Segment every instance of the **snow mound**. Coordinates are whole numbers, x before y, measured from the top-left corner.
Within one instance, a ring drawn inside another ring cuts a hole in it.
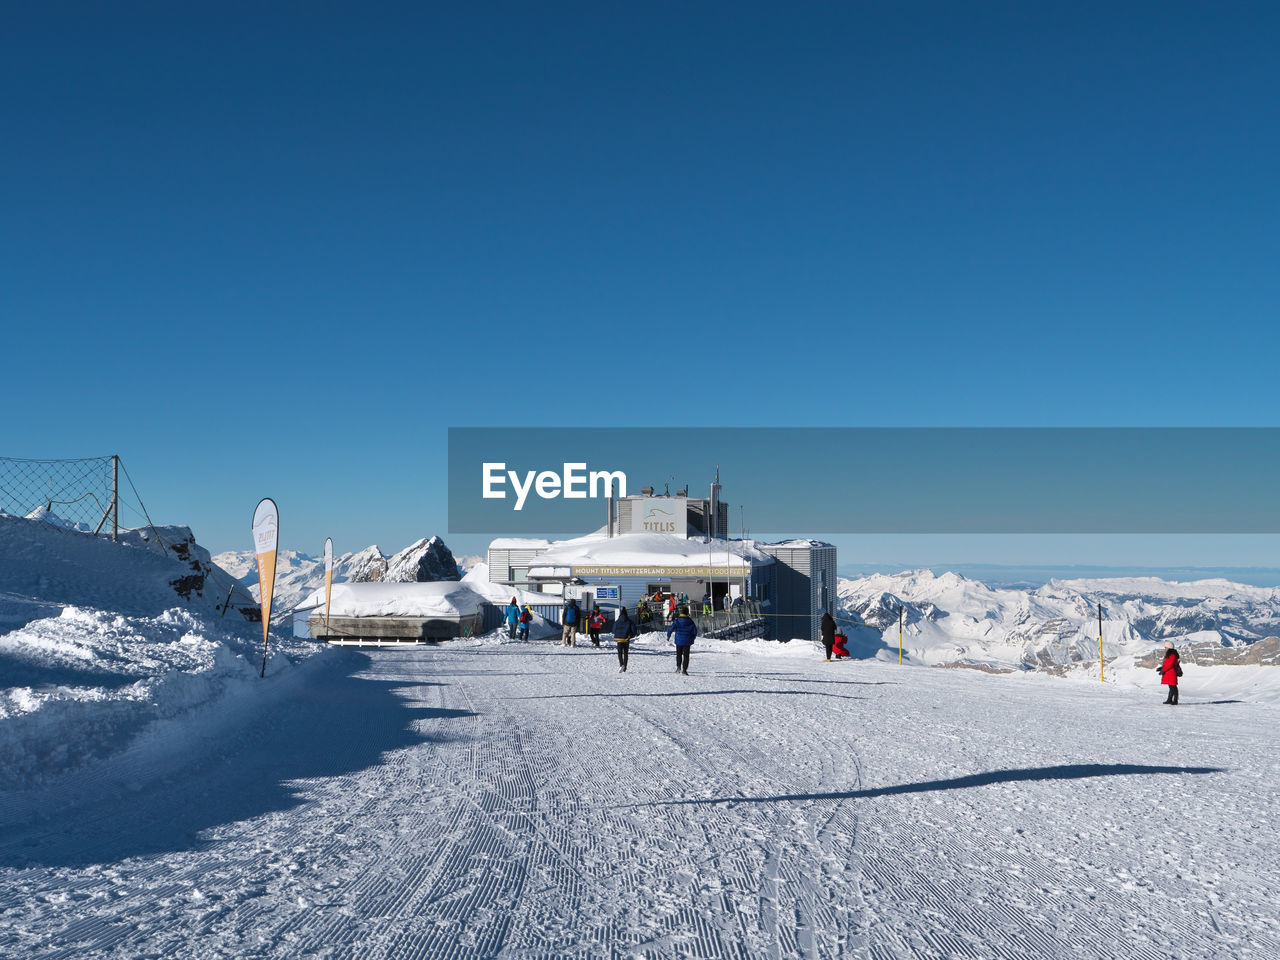
[[[259,612],[240,587],[241,608],[223,618],[220,607],[235,579],[215,565],[187,527],[167,526],[121,531],[118,543],[37,520],[0,515],[0,731],[0,798],[124,750],[160,721],[182,716],[207,705],[216,712],[232,691],[251,689],[260,696],[273,688],[261,681],[262,639],[260,623],[250,623],[241,611]],[[274,634],[267,670],[268,681],[317,649]]]
[[[234,578],[217,568],[186,527],[159,527],[155,529],[121,530],[119,543],[44,522],[0,515],[0,580],[5,594],[0,595],[0,631],[17,628],[31,620],[52,614],[60,604],[97,608],[135,616],[156,616],[175,605],[217,616]],[[249,598],[241,590],[231,603],[251,604]]]
[[[261,639],[226,631],[189,610],[171,609],[147,618],[67,605],[57,616],[34,621],[0,638],[0,762],[0,781],[6,790],[31,786],[90,761],[121,751],[152,722],[175,717],[225,696],[234,687],[263,683],[259,678]],[[291,666],[291,656],[304,652],[295,644],[284,646],[276,643],[266,669],[272,677]]]

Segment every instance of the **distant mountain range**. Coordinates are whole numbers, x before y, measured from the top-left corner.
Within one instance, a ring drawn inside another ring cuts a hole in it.
[[[353,553],[345,553],[335,557],[334,582],[423,582],[460,580],[467,569],[482,559],[478,557],[465,558],[461,567],[441,537],[421,538],[393,555],[387,556],[375,544]],[[324,584],[324,558],[289,550],[280,550],[277,555],[277,570],[273,605],[278,612],[295,607]],[[221,552],[212,559],[239,580],[258,598],[256,555],[250,550]]]
[[[1237,584],[1220,578],[1179,583],[1148,577],[1054,580],[1033,589],[997,587],[953,573],[936,575],[927,569],[838,580],[838,613],[852,628],[867,627],[858,634],[878,649],[897,651],[899,614],[902,610],[903,646],[908,656],[930,663],[1018,668],[1035,667],[1054,669],[1098,658],[1099,634],[1098,608],[1102,611],[1101,636],[1105,656],[1142,655],[1166,641],[1203,648],[1243,647],[1280,633],[1280,589]]]

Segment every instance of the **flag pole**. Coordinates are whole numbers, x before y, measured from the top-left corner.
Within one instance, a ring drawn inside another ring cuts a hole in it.
[[[1100,601],[1097,606],[1098,620],[1098,636],[1100,664],[1100,682],[1105,683],[1105,676],[1103,654],[1102,627],[1102,606]]]

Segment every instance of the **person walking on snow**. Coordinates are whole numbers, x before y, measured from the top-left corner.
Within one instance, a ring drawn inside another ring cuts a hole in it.
[[[826,663],[831,661],[836,630],[836,624],[834,619],[828,611],[824,611],[820,624],[820,631],[825,652]]]
[[[570,599],[562,615],[562,646],[575,646],[575,634],[579,617],[579,613],[576,599]]]
[[[1165,644],[1165,655],[1161,666],[1156,668],[1161,675],[1161,682],[1169,688],[1166,700],[1162,703],[1169,705],[1177,705],[1179,701],[1178,680],[1182,673],[1179,655],[1171,641]]]
[[[518,639],[522,641],[528,641],[530,626],[533,618],[533,614],[530,606],[526,604],[520,616],[519,622]]]
[[[517,626],[520,619],[520,611],[516,597],[513,596],[509,604],[506,608],[504,618],[508,628],[509,639],[512,640],[516,639]]]
[[[696,624],[688,615],[687,608],[681,607],[678,614],[667,629],[667,636],[669,640],[674,636],[674,642],[676,649],[676,671],[688,675],[689,660],[692,645],[698,633]]]
[[[846,645],[847,638],[844,633],[837,631],[834,638],[833,653],[834,659],[851,658]]]
[[[630,640],[639,633],[635,622],[631,620],[626,605],[622,606],[613,626],[613,634],[620,667],[618,672],[626,672],[629,658],[629,648]]]
[[[595,606],[591,615],[588,620],[588,631],[593,646],[600,647],[600,639],[599,637],[600,631],[605,627],[606,619],[598,606]]]

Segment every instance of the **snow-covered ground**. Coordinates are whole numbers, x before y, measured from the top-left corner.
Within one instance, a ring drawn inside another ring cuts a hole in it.
[[[877,957],[1279,957],[1278,706],[1225,695],[1218,667],[1187,671],[1180,707],[1163,707],[1154,672],[1138,686],[1026,673],[998,675],[869,661],[822,664],[812,646],[698,641],[689,677],[675,675],[663,638],[649,634],[637,643],[629,672],[619,675],[612,650],[479,640],[404,649],[328,650],[214,724],[209,714],[173,721],[165,762],[143,749],[97,763],[80,783],[41,788],[38,809],[7,794],[0,848],[0,955],[20,957]]]

